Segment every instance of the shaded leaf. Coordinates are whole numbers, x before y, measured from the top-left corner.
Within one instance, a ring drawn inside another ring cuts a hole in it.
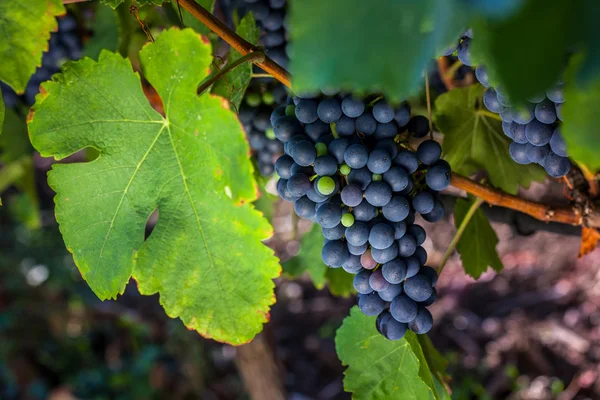
[[[292,277],[297,277],[307,272],[311,278],[316,288],[321,289],[324,287],[326,281],[325,276],[328,268],[322,260],[321,253],[324,243],[324,239],[322,235],[321,228],[318,224],[313,224],[311,230],[304,235],[301,240],[299,253],[294,257],[283,264],[283,272]]]
[[[93,35],[85,44],[83,51],[83,55],[97,60],[101,50],[105,49],[111,51],[117,51],[119,40],[119,26],[116,12],[106,7],[97,7],[93,27]]]
[[[329,289],[332,294],[336,296],[347,297],[356,293],[353,285],[354,277],[355,276],[347,272],[341,268],[327,268],[325,275]]]
[[[367,317],[355,306],[350,311],[350,316],[345,318],[342,326],[338,329],[335,340],[337,353],[343,365],[348,367],[344,373],[344,390],[353,393],[353,398],[363,400],[378,399],[413,399],[417,400],[433,398],[434,393],[431,388],[427,386],[420,376],[420,362],[419,355],[415,354],[414,347],[419,346],[414,333],[410,332],[402,339],[395,341],[388,340],[378,333],[375,327],[375,317]]]
[[[6,82],[15,92],[22,94],[31,76],[41,64],[43,51],[47,50],[51,32],[57,30],[58,26],[55,16],[63,14],[65,11],[61,0],[38,0],[14,1],[2,0],[0,4],[0,31],[2,35],[0,42],[0,80]]]
[[[500,119],[488,111],[483,109],[481,98],[485,90],[481,85],[474,85],[464,88],[458,88],[439,96],[435,102],[435,108],[434,119],[437,126],[444,135],[443,149],[445,158],[451,165],[455,172],[465,175],[471,174],[479,169],[486,169],[492,185],[498,187],[511,194],[516,194],[519,186],[528,187],[532,181],[541,181],[546,177],[543,169],[536,165],[519,165],[510,158],[508,147],[511,141],[502,131]]]
[[[252,77],[252,72],[253,64],[250,62],[246,62],[231,70],[221,79],[213,85],[212,92],[218,94],[227,99],[232,103],[236,110],[238,111],[244,95]],[[257,44],[260,31],[252,14],[248,12],[242,19],[236,29],[236,33],[254,45]],[[227,64],[230,64],[242,56],[237,50],[231,48],[228,56],[228,60]]]
[[[486,216],[480,208],[478,208],[468,223],[456,247],[461,258],[463,267],[466,273],[476,279],[491,266],[497,272],[502,270],[503,266],[496,250],[498,239]],[[465,217],[474,200],[457,199],[454,209],[455,225],[458,228]]]
[[[278,259],[261,241],[272,234],[271,227],[249,203],[257,196],[249,150],[241,125],[223,98],[207,94],[196,96],[197,85],[208,75],[212,57],[210,44],[191,29],[172,29],[164,32],[142,50],[140,57],[145,77],[164,100],[165,118],[150,107],[142,91],[139,76],[133,72],[129,60],[103,50],[97,63],[88,58],[65,65],[63,73],[43,85],[43,95],[38,97],[29,126],[32,143],[41,154],[61,159],[85,147],[95,147],[101,155],[93,162],[54,166],[49,175],[49,183],[56,192],[56,217],[66,244],[84,278],[100,299],[113,298],[123,291],[131,276],[137,281],[140,292],[146,294],[160,293],[160,301],[169,316],[181,318],[186,325],[205,336],[235,344],[250,341],[268,319],[269,306],[275,301],[272,281],[279,273]],[[154,210],[158,211],[158,221],[148,239],[144,240],[146,221]]]

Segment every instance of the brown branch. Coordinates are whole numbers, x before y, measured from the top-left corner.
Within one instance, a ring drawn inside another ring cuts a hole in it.
[[[233,31],[209,12],[193,0],[179,0],[179,4],[199,20],[231,46],[244,56],[249,53],[258,50],[255,46],[248,42]],[[287,87],[291,88],[291,76],[286,70],[271,59],[266,56],[263,62],[255,62],[258,66],[271,75]]]
[[[442,80],[447,90],[452,90],[455,86],[453,82],[453,78],[448,72],[449,69],[448,60],[445,56],[437,58],[437,63],[440,77]]]

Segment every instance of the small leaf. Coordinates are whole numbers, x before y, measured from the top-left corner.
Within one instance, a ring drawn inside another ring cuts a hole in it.
[[[545,91],[556,83],[565,67],[565,61],[574,42],[578,21],[579,2],[568,0],[555,0],[550,8],[546,0],[529,0],[511,19],[481,21],[474,26],[473,54],[475,58],[484,60],[487,68],[493,78],[503,89],[513,102],[520,102]],[[562,27],[559,29],[548,29],[548,27]]]
[[[355,276],[347,272],[341,268],[327,268],[325,275],[328,285],[330,291],[333,295],[343,297],[348,297],[356,293],[353,285],[354,277]]]
[[[43,50],[47,50],[51,31],[56,31],[58,26],[55,16],[63,14],[65,11],[61,0],[38,0],[16,1],[2,0],[0,4],[0,31],[2,35],[0,42],[0,80],[5,82],[19,94],[23,93],[30,77],[41,64]]]
[[[65,65],[64,72],[43,85],[42,95],[38,96],[29,126],[32,143],[41,154],[61,159],[86,147],[94,147],[100,154],[96,160],[86,163],[54,165],[48,182],[55,191],[56,217],[66,244],[82,274],[92,289],[101,299],[114,298],[123,291],[131,276],[137,281],[140,292],[148,295],[160,292],[160,301],[169,316],[180,317],[185,324],[205,336],[234,344],[250,341],[268,319],[269,306],[275,302],[272,279],[278,276],[280,268],[273,251],[260,242],[272,234],[271,227],[250,204],[257,196],[248,144],[240,123],[222,98],[207,93],[197,97],[197,86],[209,73],[212,58],[210,43],[190,29],[169,29],[141,51],[140,58],[144,75],[163,99],[165,118],[151,108],[143,94],[139,77],[127,59],[103,50],[97,63],[88,58]],[[144,240],[146,221],[155,209],[159,219],[148,239]]]
[[[420,358],[414,351],[414,346],[418,346],[416,335],[409,331],[404,338],[396,341],[388,340],[378,333],[375,327],[375,317],[366,317],[355,305],[350,312],[350,316],[346,318],[337,332],[335,340],[337,353],[343,365],[348,366],[344,374],[344,390],[353,393],[353,398],[362,400],[397,399],[428,399],[434,396],[434,392],[422,379],[420,375]]]
[[[117,51],[119,40],[119,30],[116,12],[107,7],[97,7],[93,27],[93,35],[85,44],[83,51],[83,56],[89,57],[93,59],[97,60],[101,50],[105,49],[111,51]]]
[[[436,400],[447,397],[447,393],[446,390],[437,390],[435,383],[435,378],[428,362],[427,355],[441,357],[430,341],[424,343],[430,344],[435,352],[433,355],[429,348],[429,353],[426,354],[423,350],[421,345],[422,341],[420,338],[423,337],[427,338],[427,335],[417,335],[409,331],[405,337],[406,340],[410,345],[413,352],[419,361],[419,376],[422,380],[430,389],[433,393]],[[435,366],[438,366],[441,361],[438,359],[433,361],[439,363]]]
[[[480,169],[485,169],[488,173],[491,184],[511,194],[516,194],[519,186],[528,187],[532,181],[542,181],[545,177],[544,171],[536,165],[519,165],[510,158],[508,147],[511,140],[502,133],[500,118],[494,118],[494,114],[482,109],[481,98],[485,90],[481,85],[473,85],[465,88],[458,88],[441,95],[436,99],[434,119],[437,126],[444,135],[443,147],[446,159],[457,173],[468,175]]]
[[[495,271],[499,272],[504,268],[496,250],[498,239],[495,233],[483,211],[479,208],[475,212],[465,229],[457,245],[457,250],[460,255],[465,272],[469,275],[476,279],[491,266]],[[472,204],[474,200],[457,199],[454,209],[455,221],[455,227],[459,227]]]
[[[238,110],[245,92],[252,78],[252,72],[253,64],[250,62],[245,62],[227,73],[224,77],[217,82],[212,89],[212,92],[217,94],[229,100],[234,106],[236,110]],[[257,44],[260,31],[256,24],[255,20],[251,12],[244,16],[236,29],[236,33],[254,45]],[[231,47],[228,58],[228,65],[243,56],[236,50]]]
[[[445,382],[450,380],[449,376],[446,372],[448,362],[439,352],[435,347],[427,335],[417,335],[418,340],[427,363],[436,383],[442,386],[442,388],[437,388],[438,393],[445,393],[447,397],[448,389]],[[445,398],[441,394],[440,397]]]
[[[597,229],[593,228],[589,228],[584,226],[582,229],[581,244],[578,256],[580,258],[588,254],[594,250],[597,246],[600,239],[600,233]]]
[[[423,72],[427,65],[448,43],[450,38],[457,38],[468,22],[464,7],[457,7],[452,0],[426,0],[418,1],[380,0],[375,7],[372,2],[361,0],[303,0],[292,3],[290,19],[291,38],[290,53],[294,89],[298,91],[309,91],[326,87],[335,87],[370,92],[382,92],[395,100],[403,99],[420,88]]]

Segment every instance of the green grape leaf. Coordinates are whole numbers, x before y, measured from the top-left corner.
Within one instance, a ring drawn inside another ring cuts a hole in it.
[[[574,42],[579,22],[578,14],[579,8],[577,1],[565,0],[557,0],[552,3],[552,7],[548,6],[547,0],[530,0],[511,18],[481,20],[473,26],[474,37],[472,53],[475,59],[484,61],[493,81],[498,83],[514,102],[521,102],[552,87],[559,78],[565,66],[565,62]],[[548,27],[560,27],[560,29],[548,29]]]
[[[252,78],[253,63],[249,62],[245,62],[231,70],[221,79],[216,82],[211,91],[227,99],[232,103],[236,110],[238,110],[243,98],[245,92]],[[236,29],[236,33],[254,45],[257,44],[260,31],[252,14],[248,12],[242,19]],[[231,47],[228,57],[228,65],[243,56],[236,50]]]
[[[89,57],[93,59],[97,60],[102,49],[113,51],[117,51],[119,40],[119,27],[117,15],[115,11],[107,7],[97,7],[94,22],[92,27],[93,31],[93,35],[85,44],[83,51],[83,56]]]
[[[47,49],[51,31],[56,31],[58,26],[55,16],[64,14],[65,10],[61,0],[41,0],[11,1],[5,0],[0,2],[0,31],[2,35],[0,42],[0,80],[8,84],[19,94],[23,93],[30,77],[41,64],[42,54]]]
[[[563,122],[561,126],[561,132],[566,143],[569,156],[585,165],[589,170],[596,171],[600,169],[600,159],[598,155],[600,151],[600,142],[598,138],[597,128],[600,123],[600,116],[593,112],[596,106],[600,106],[600,76],[588,82],[578,82],[576,78],[582,58],[576,58],[568,69],[567,75],[568,83],[565,90],[565,102],[562,107]]]
[[[414,354],[419,361],[419,376],[422,380],[433,393],[433,397],[437,400],[448,397],[448,393],[445,389],[436,387],[435,380],[436,379],[430,366],[427,356],[432,354],[428,353],[425,353],[422,348],[421,343],[421,337],[427,337],[424,335],[417,335],[410,331],[408,331],[404,338],[409,344]],[[439,362],[439,360],[434,360],[434,362]],[[439,353],[437,353],[438,357]]]
[[[532,181],[541,181],[546,177],[544,172],[538,165],[519,165],[510,158],[508,147],[511,140],[502,132],[500,117],[484,109],[481,98],[486,88],[479,84],[464,88],[458,88],[439,96],[435,102],[434,120],[438,128],[444,135],[443,147],[445,158],[450,164],[455,172],[468,175],[479,169],[485,169],[488,173],[491,184],[511,194],[516,194],[519,186],[528,187]]]
[[[181,17],[182,17],[184,26],[193,29],[197,32],[206,35],[212,34],[212,31],[203,23],[196,18],[183,7],[177,5],[177,0],[171,0],[171,4],[173,9],[177,15],[177,19],[180,21],[179,9],[181,12]],[[212,13],[214,8],[215,0],[194,0],[201,6]]]
[[[318,224],[313,224],[311,230],[304,235],[301,240],[299,253],[294,257],[283,264],[283,272],[291,277],[297,277],[307,272],[317,289],[322,289],[327,283],[331,293],[337,296],[347,297],[355,292],[353,285],[354,275],[349,274],[341,268],[330,268],[324,264],[321,257],[321,253],[324,243],[324,239],[321,228]]]
[[[465,229],[457,245],[457,250],[460,255],[464,270],[469,275],[476,279],[491,266],[495,271],[499,272],[504,268],[496,250],[496,246],[498,242],[497,236],[483,211],[479,207],[475,212]],[[462,199],[457,199],[454,209],[455,221],[455,227],[459,227],[475,199],[466,200]]]
[[[274,303],[273,280],[281,272],[277,258],[261,241],[272,234],[272,228],[249,203],[256,199],[257,193],[248,146],[240,123],[223,98],[209,94],[196,95],[197,86],[209,73],[212,58],[210,43],[191,29],[179,30],[174,28],[164,32],[142,50],[140,58],[144,75],[164,101],[165,118],[152,109],[143,94],[139,76],[133,72],[128,60],[107,51],[102,51],[98,63],[88,58],[64,65],[64,72],[43,85],[42,94],[38,96],[29,125],[32,144],[43,155],[61,159],[86,147],[96,148],[100,155],[93,162],[54,166],[47,179],[55,191],[56,215],[65,243],[81,273],[92,289],[101,299],[114,298],[123,291],[131,276],[135,279],[142,294],[160,293],[160,301],[169,316],[181,318],[186,326],[216,340],[237,344],[250,341],[268,319],[269,306]],[[159,219],[148,239],[144,240],[146,221],[155,209]]]
[[[2,133],[4,120],[5,114],[5,106],[4,104],[2,92],[0,90],[0,134]]]
[[[395,101],[403,98],[421,88],[422,74],[428,63],[447,46],[450,38],[456,39],[468,24],[469,14],[449,0],[432,0],[412,1],[386,0],[378,1],[375,7],[372,2],[361,0],[304,0],[291,3],[290,20],[291,38],[290,55],[294,89],[298,91],[311,91],[325,87],[339,87],[356,91],[382,92]]]
[[[395,341],[388,340],[378,333],[375,327],[375,317],[366,317],[355,305],[350,312],[350,316],[346,318],[337,332],[335,340],[337,353],[343,365],[349,366],[344,373],[344,390],[353,393],[353,398],[362,400],[381,399],[413,399],[418,400],[434,398],[439,398],[433,388],[422,379],[420,368],[422,364],[427,365],[421,351],[414,352],[420,347],[415,334],[409,331],[402,339]],[[434,384],[432,379],[430,385]]]

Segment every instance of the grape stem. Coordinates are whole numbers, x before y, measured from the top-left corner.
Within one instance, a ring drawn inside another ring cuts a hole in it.
[[[429,81],[428,72],[426,69],[424,73],[425,77],[426,101],[427,105],[428,116],[429,126],[429,131],[430,139],[433,140],[433,127],[432,116],[431,101],[430,88]]]
[[[449,258],[454,252],[456,248],[458,243],[471,219],[477,210],[485,201],[481,198],[477,198],[473,204],[470,207],[465,215],[464,219],[463,219],[445,253],[442,258],[438,267],[438,276],[440,275],[444,268]]]
[[[540,203],[525,200],[520,198],[478,183],[468,178],[452,172],[451,185],[477,197],[492,205],[499,206],[523,212],[539,220],[550,222],[556,222],[574,225],[583,225],[593,228],[600,228],[600,213],[593,211],[583,213],[577,208],[556,208]],[[209,12],[193,0],[179,0],[180,5],[235,49],[243,55],[257,51],[260,49],[248,42],[233,31]],[[254,61],[257,65],[287,87],[291,88],[291,76],[289,72],[266,56],[262,62]]]

